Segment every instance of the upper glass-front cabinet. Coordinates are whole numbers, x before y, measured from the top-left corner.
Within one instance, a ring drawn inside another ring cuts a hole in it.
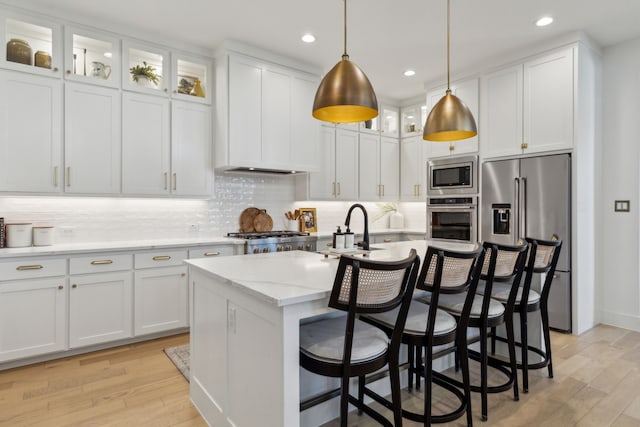
[[[118,87],[120,82],[120,44],[119,40],[110,36],[71,27],[65,27],[65,78],[69,80],[82,81],[113,87]]]
[[[360,130],[364,132],[373,133],[383,133],[384,136],[394,137],[398,137],[398,124],[399,120],[398,115],[398,109],[394,107],[379,105],[379,112],[378,116],[369,121],[363,122],[360,125]]]
[[[122,84],[123,89],[133,90],[146,93],[158,94],[165,93],[168,95],[171,83],[169,61],[169,51],[145,44],[129,42],[125,40],[122,45],[123,49]]]
[[[52,22],[29,16],[2,12],[0,23],[0,36],[5,47],[4,52],[0,55],[2,67],[21,71],[50,76],[60,76],[62,64],[62,49],[61,26]]]
[[[211,102],[211,98],[213,87],[211,64],[201,58],[197,58],[186,54],[173,53],[172,84],[172,97],[175,98],[209,104]]]
[[[419,104],[406,107],[403,107],[401,111],[401,137],[412,136],[422,134],[427,115],[427,108],[425,104]]]

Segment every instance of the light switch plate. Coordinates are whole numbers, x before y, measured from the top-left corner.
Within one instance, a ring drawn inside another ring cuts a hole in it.
[[[630,201],[628,200],[617,200],[615,201],[614,210],[616,212],[629,212],[630,210]]]

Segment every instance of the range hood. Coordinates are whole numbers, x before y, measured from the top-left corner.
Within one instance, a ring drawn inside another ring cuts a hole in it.
[[[283,175],[292,175],[301,174],[307,172],[299,171],[283,170],[262,168],[248,167],[237,167],[223,170],[223,173],[232,173],[255,174]]]

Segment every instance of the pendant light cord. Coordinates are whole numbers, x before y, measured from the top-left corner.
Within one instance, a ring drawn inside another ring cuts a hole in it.
[[[450,0],[447,0],[447,90],[450,91]]]
[[[344,50],[343,57],[347,57],[348,59],[347,48],[347,0],[343,0],[344,2]]]

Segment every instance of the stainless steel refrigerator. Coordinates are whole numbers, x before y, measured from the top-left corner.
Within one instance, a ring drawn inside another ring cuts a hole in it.
[[[551,287],[548,304],[550,327],[563,331],[571,332],[571,168],[571,158],[568,154],[484,162],[482,167],[481,216],[481,240],[507,244],[514,244],[519,238],[534,237],[548,240],[554,233],[558,235],[563,243],[554,278]]]

